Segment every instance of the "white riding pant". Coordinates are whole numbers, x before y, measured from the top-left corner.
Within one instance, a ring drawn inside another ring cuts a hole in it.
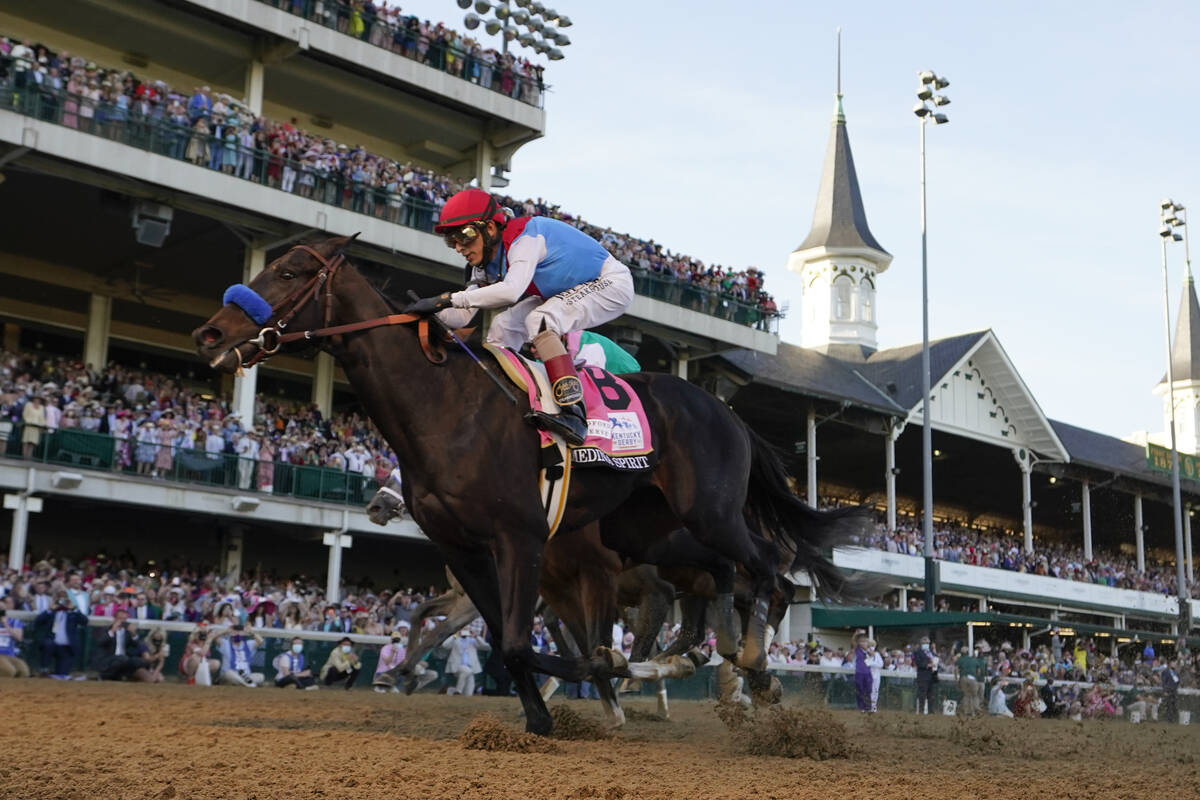
[[[537,335],[544,327],[560,335],[575,331],[593,328],[613,320],[625,313],[632,302],[634,294],[632,275],[626,266],[610,255],[603,263],[600,275],[595,279],[548,298],[533,296],[521,300],[493,318],[485,339],[490,344],[517,349]]]

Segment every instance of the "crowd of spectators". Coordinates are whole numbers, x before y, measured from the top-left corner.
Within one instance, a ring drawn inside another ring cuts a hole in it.
[[[369,0],[260,0],[374,45],[531,105],[539,106],[545,89],[543,78],[544,67],[512,52],[498,52],[468,35],[459,33],[441,22],[434,23],[403,12],[400,6]]]
[[[258,397],[254,425],[229,412],[229,398],[215,394],[210,386],[182,378],[111,363],[99,370],[67,357],[0,351],[0,423],[12,424],[10,436],[21,440],[23,457],[32,457],[46,432],[74,429],[113,436],[111,468],[159,478],[169,476],[176,457],[190,451],[202,456],[238,456],[238,487],[272,492],[278,465],[327,467],[382,483],[397,465],[396,457],[371,422],[357,413],[324,414],[315,405]]]
[[[1033,552],[1025,552],[1022,540],[1001,530],[983,530],[965,526],[938,524],[934,530],[934,557],[945,561],[1039,575],[1159,594],[1174,595],[1176,591],[1176,572],[1173,564],[1152,563],[1147,557],[1145,571],[1138,571],[1135,559],[1120,553],[1093,550],[1093,557],[1086,560],[1081,548],[1059,542],[1036,540]],[[884,524],[877,524],[874,532],[859,543],[863,546],[906,555],[923,556],[923,535],[918,521],[898,521],[895,532],[889,532]],[[1193,582],[1191,591],[1194,597],[1199,584]]]
[[[49,121],[122,141],[301,196],[423,230],[431,231],[447,198],[467,185],[463,181],[408,162],[403,162],[305,130],[294,118],[282,123],[254,113],[245,102],[198,85],[188,94],[158,81],[147,81],[126,70],[100,68],[92,61],[30,42],[13,42],[0,37],[0,82],[12,86],[4,101]],[[670,251],[652,239],[643,239],[594,225],[546,201],[505,197],[500,200],[518,215],[544,215],[570,223],[599,240],[614,256],[634,269],[636,290],[677,305],[768,330],[780,314],[780,307],[764,287],[764,273],[756,268],[734,269]]]

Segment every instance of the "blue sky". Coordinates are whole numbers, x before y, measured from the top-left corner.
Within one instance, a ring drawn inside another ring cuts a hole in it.
[[[992,327],[1047,415],[1113,435],[1163,428],[1161,405],[1150,391],[1165,370],[1157,208],[1163,196],[1200,207],[1200,167],[1194,155],[1200,8],[1189,4],[1065,3],[944,4],[919,15],[914,4],[863,2],[841,7],[783,2],[705,3],[557,0],[551,5],[574,20],[566,60],[549,64],[548,136],[520,150],[513,161],[511,193],[545,197],[593,222],[655,240],[710,263],[763,268],[769,290],[798,310],[801,286],[783,265],[809,228],[833,108],[836,27],[843,28],[843,88],[849,132],[871,229],[895,259],[878,284],[879,341],[882,348],[920,340],[920,276],[918,124],[911,112],[919,70],[932,69],[950,78],[950,124],[929,130],[930,303],[933,338]],[[422,0],[403,7],[461,27],[462,12],[449,0]],[[1170,248],[1171,314],[1175,314],[1183,278],[1183,248]],[[784,340],[799,341],[798,322],[783,325]]]

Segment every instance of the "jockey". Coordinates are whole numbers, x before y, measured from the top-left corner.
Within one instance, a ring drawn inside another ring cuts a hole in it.
[[[516,350],[531,341],[552,382],[554,399],[561,414],[531,414],[532,424],[559,434],[571,444],[581,445],[588,431],[580,381],[562,339],[568,333],[598,326],[617,318],[628,309],[634,294],[631,272],[593,238],[564,222],[545,217],[512,218],[487,191],[469,189],[456,194],[446,202],[435,229],[467,262],[469,272],[467,289],[419,300],[405,309],[407,313],[432,313],[451,308],[469,311],[466,315],[443,312],[442,320],[453,326],[464,324],[475,309],[506,308],[494,317],[486,336],[487,343]]]

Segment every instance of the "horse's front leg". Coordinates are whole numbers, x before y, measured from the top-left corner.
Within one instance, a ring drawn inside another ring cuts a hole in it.
[[[532,619],[537,598],[544,540],[529,532],[537,529],[532,525],[511,525],[499,530],[493,543],[499,604],[503,662],[511,675],[526,716],[526,731],[545,736],[552,730],[552,719],[538,690],[532,666],[536,659],[531,644]],[[543,532],[546,523],[541,521]]]

